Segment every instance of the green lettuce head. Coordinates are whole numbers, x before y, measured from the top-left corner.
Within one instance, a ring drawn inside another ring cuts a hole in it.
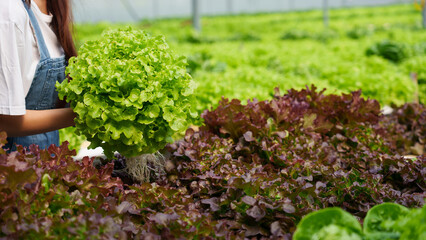
[[[303,218],[298,224],[293,237],[294,240],[362,240],[362,228],[357,219],[347,212],[339,208],[333,207],[335,208],[328,208],[313,212],[303,217]]]
[[[84,134],[91,143],[91,147],[101,146],[108,157],[112,157],[115,150],[127,157],[131,157],[146,153],[153,153],[164,147],[168,143],[173,141],[172,137],[175,133],[184,131],[194,120],[197,116],[196,112],[192,109],[195,84],[190,76],[186,71],[186,58],[174,54],[169,48],[163,36],[149,36],[146,32],[130,28],[106,31],[100,40],[87,42],[80,48],[79,56],[70,59],[66,72],[72,80],[56,85],[61,100],[65,97],[77,115],[75,122],[78,134]]]

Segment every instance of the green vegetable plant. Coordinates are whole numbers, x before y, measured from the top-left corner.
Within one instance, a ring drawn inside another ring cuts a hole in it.
[[[395,63],[399,63],[408,58],[410,54],[409,55],[409,50],[407,46],[403,44],[395,42],[393,41],[385,40],[380,42],[373,45],[366,50],[366,55],[369,56],[375,55],[383,57],[383,58]]]
[[[86,42],[79,50],[79,56],[70,59],[66,72],[72,80],[56,84],[60,98],[66,97],[77,116],[75,120],[77,134],[83,134],[91,143],[90,148],[101,146],[108,158],[112,158],[115,150],[127,157],[134,157],[143,154],[154,153],[173,141],[172,137],[175,133],[184,131],[197,116],[196,112],[192,111],[193,93],[196,86],[191,77],[186,71],[186,58],[174,54],[170,49],[163,36],[151,36],[144,32],[127,27],[123,29],[106,31],[99,40]]]
[[[351,240],[358,239],[375,240],[384,239],[388,240],[393,239],[410,240],[424,239],[426,236],[426,229],[425,225],[426,215],[426,208],[424,205],[422,209],[409,209],[401,205],[394,203],[384,203],[372,207],[368,212],[365,218],[362,230],[361,226],[356,218],[347,212],[339,208],[328,208],[313,212],[305,216],[299,223],[296,231],[293,237],[294,240],[313,240],[328,239]]]
[[[400,233],[393,229],[393,225],[399,218],[404,216],[409,213],[409,209],[405,207],[398,204],[392,203],[383,203],[372,208],[368,211],[365,219],[364,220],[364,233],[368,236],[367,239],[375,240],[384,239],[399,239]]]
[[[293,236],[295,240],[327,239],[334,240],[339,240],[343,239],[350,240],[362,240],[361,233],[362,235],[362,228],[359,222],[352,215],[345,211],[339,208],[329,208],[327,209],[323,209],[312,213],[303,218],[298,225],[298,229]]]

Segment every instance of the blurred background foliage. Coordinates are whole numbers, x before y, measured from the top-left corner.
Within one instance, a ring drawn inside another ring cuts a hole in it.
[[[164,35],[171,48],[176,52],[188,57],[188,71],[199,85],[196,94],[198,100],[197,109],[200,113],[217,105],[222,96],[232,99],[236,98],[243,101],[254,98],[263,100],[271,98],[274,88],[278,87],[284,91],[291,88],[300,89],[308,85],[314,84],[319,88],[327,88],[327,93],[349,92],[361,89],[364,97],[377,99],[383,105],[401,105],[407,102],[417,101],[424,103],[426,99],[426,33],[422,26],[421,13],[411,4],[361,8],[332,9],[329,13],[329,27],[323,27],[323,13],[319,10],[279,13],[202,17],[202,32],[194,31],[190,19],[184,18],[145,20],[138,23],[113,24],[104,22],[95,24],[76,24],[75,29],[75,36],[78,47],[85,42],[99,38],[105,29],[118,28],[129,25],[155,35]]]

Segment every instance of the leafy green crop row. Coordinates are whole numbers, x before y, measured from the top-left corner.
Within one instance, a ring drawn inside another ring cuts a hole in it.
[[[320,87],[326,87],[331,94],[362,89],[364,96],[376,99],[383,105],[394,103],[398,105],[412,101],[416,88],[410,78],[410,73],[416,72],[423,83],[425,72],[422,64],[426,61],[426,55],[406,59],[398,65],[380,57],[366,56],[365,51],[375,44],[387,40],[411,46],[420,45],[425,42],[426,32],[421,29],[421,14],[410,5],[400,5],[388,7],[331,10],[331,25],[329,29],[324,29],[320,11],[215,17],[203,17],[203,32],[200,34],[192,32],[190,24],[186,19],[161,20],[141,23],[136,26],[155,34],[163,33],[174,50],[193,59],[202,54],[209,56],[209,65],[195,70],[190,68],[191,73],[199,86],[196,93],[199,103],[197,107],[200,112],[213,105],[215,106],[222,96],[239,99],[244,101],[251,98],[268,99],[272,94],[272,89],[277,86],[283,89],[295,88],[299,89],[313,83]],[[89,29],[94,29],[96,25],[77,26],[77,35],[82,42],[97,36],[88,33]],[[425,91],[419,91],[421,101],[425,101]],[[103,24],[99,28],[105,28],[109,25]]]

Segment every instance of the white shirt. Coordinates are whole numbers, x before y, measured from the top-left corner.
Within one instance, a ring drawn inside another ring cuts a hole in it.
[[[25,115],[25,98],[30,89],[37,65],[40,60],[40,56],[36,39],[30,21],[28,14],[23,4],[22,0],[0,0],[0,114],[5,115]],[[62,56],[64,52],[56,36],[51,27],[52,15],[47,15],[42,13],[35,2],[33,0],[31,6],[39,24],[51,58],[57,58]]]

